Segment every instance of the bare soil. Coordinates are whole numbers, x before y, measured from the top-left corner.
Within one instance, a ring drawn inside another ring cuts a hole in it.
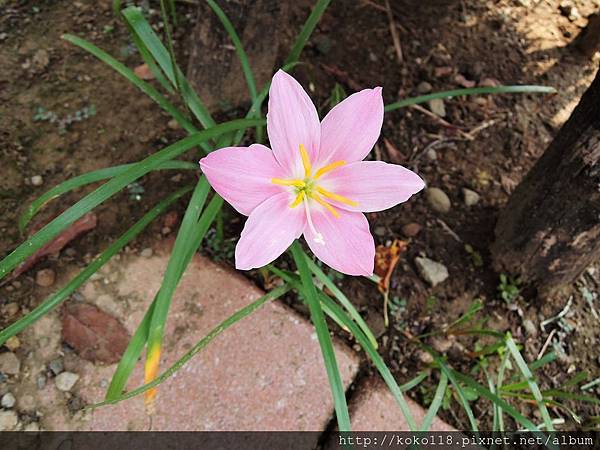
[[[557,0],[431,1],[393,0],[391,24],[383,1],[334,2],[316,30],[294,74],[311,90],[322,115],[328,110],[328,100],[336,82],[347,92],[381,84],[387,104],[429,90],[421,83],[428,82],[434,92],[473,84],[541,84],[556,87],[557,95],[509,95],[456,98],[445,101],[444,121],[414,107],[386,114],[382,136],[372,157],[405,165],[422,174],[429,186],[442,189],[453,203],[448,213],[434,212],[423,194],[387,212],[368,215],[378,244],[388,245],[396,238],[408,243],[391,280],[391,324],[384,328],[382,296],[372,282],[347,277],[339,281],[381,339],[383,353],[401,382],[409,379],[432,363],[411,339],[424,333],[437,332],[437,336],[422,340],[444,354],[451,366],[466,372],[482,360],[472,352],[492,341],[487,337],[446,333],[446,326],[462,316],[478,298],[484,306],[477,316],[483,328],[510,333],[523,345],[524,356],[532,362],[546,343],[560,357],[538,374],[542,388],[557,388],[577,372],[588,372],[588,381],[600,377],[600,326],[583,294],[593,295],[599,291],[600,270],[592,266],[575,285],[551,298],[540,299],[533,290],[521,289],[518,299],[505,303],[498,290],[499,275],[492,270],[489,252],[496,218],[512,190],[544,150],[591,81],[599,62],[579,55],[571,45],[591,14],[600,10],[598,1],[573,0],[570,18]],[[113,15],[110,1],[47,1],[8,1],[0,18],[0,168],[0,254],[6,254],[26,237],[16,227],[17,219],[32,199],[59,182],[91,170],[136,161],[183,136],[159,107],[101,62],[59,38],[65,32],[84,37],[133,68],[141,64],[123,24]],[[33,279],[38,270],[51,267],[59,276],[67,265],[84,265],[166,193],[195,179],[197,174],[160,173],[149,176],[97,209],[98,227],[12,282],[0,287],[1,327],[11,322],[40,302],[50,289],[38,287]],[[424,255],[447,266],[450,278],[432,288],[417,274],[414,258]],[[187,39],[195,18],[193,5],[178,2],[180,21],[175,35],[181,64],[185,67]],[[205,247],[204,252],[231,264],[231,247],[244,221],[228,209],[225,231],[229,247]],[[553,411],[566,419],[565,428],[595,427],[600,409],[583,402],[566,402],[583,420],[577,425],[563,409]],[[36,221],[43,222],[59,213],[88,191],[83,189],[50,203]],[[94,106],[95,114],[65,127],[41,118],[48,110],[61,119]],[[468,428],[468,420],[457,403],[441,411],[442,418],[459,428]],[[163,236],[160,219],[133,244],[142,249]],[[477,401],[473,410],[485,429],[492,426],[489,402]],[[426,404],[437,381],[435,371],[415,395]],[[463,187],[477,192],[481,199],[473,206],[464,205]],[[541,322],[555,316],[569,304],[564,319],[540,328]],[[403,57],[401,62],[389,29],[396,26]],[[413,222],[421,227],[420,233],[408,237],[402,227]],[[535,418],[535,410],[522,401],[518,408]],[[489,369],[493,374],[500,357],[490,356]],[[598,397],[600,386],[581,393]],[[42,186],[33,186],[32,176],[43,177]],[[254,273],[257,283],[266,284],[261,274]],[[185,205],[182,201],[175,210],[181,212]],[[158,25],[157,14],[149,16]]]

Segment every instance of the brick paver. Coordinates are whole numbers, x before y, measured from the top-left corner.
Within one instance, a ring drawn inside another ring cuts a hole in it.
[[[151,430],[324,430],[332,416],[333,405],[318,343],[312,324],[278,301],[270,303],[224,332],[173,377],[159,387]],[[161,364],[162,369],[166,368],[226,317],[264,294],[246,279],[197,255],[184,275],[173,299]],[[165,250],[159,250],[151,257],[126,257],[104,274],[107,278],[88,283],[83,291],[85,299],[119,318],[132,334],[158,288],[169,256]],[[143,399],[139,397],[116,405],[99,408],[91,416],[88,427],[94,430],[150,430],[150,422],[144,411]],[[116,365],[102,367],[77,358],[77,367],[70,367],[81,375],[77,388],[79,396],[91,403],[101,400]],[[349,385],[358,369],[358,357],[347,346],[336,343],[338,360],[345,384]],[[139,385],[143,379],[141,360],[134,371],[129,388]]]

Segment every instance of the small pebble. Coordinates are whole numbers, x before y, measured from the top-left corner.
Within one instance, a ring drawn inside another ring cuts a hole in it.
[[[440,117],[445,117],[446,115],[445,105],[443,100],[441,99],[433,99],[428,102],[429,108],[433,113]]]
[[[449,212],[451,208],[451,203],[449,198],[445,192],[438,188],[433,187],[426,190],[426,197],[428,202],[432,208],[435,212],[445,213]]]
[[[417,351],[417,356],[420,361],[425,364],[429,364],[433,363],[434,360],[431,354],[425,351]]]
[[[480,195],[476,192],[467,188],[462,189],[464,200],[465,205],[470,207],[471,206],[475,205],[479,202],[480,198]]]
[[[20,347],[21,343],[17,336],[11,336],[6,342],[4,345],[11,351],[13,352]]]
[[[49,363],[48,367],[52,372],[54,375],[58,375],[62,372],[64,371],[64,366],[62,358],[56,358]]]
[[[36,284],[42,287],[49,287],[53,285],[55,281],[55,272],[51,269],[42,269],[36,273]]]
[[[46,385],[46,377],[43,375],[39,375],[36,380],[37,388],[40,390],[44,389],[44,388]]]
[[[16,403],[16,399],[12,393],[9,392],[2,396],[2,397],[0,401],[1,406],[4,408],[8,409],[12,408],[15,404]]]
[[[523,326],[526,332],[529,336],[536,337],[538,333],[538,330],[534,323],[529,319],[525,319],[523,322]]]
[[[418,93],[421,94],[426,94],[431,92],[432,90],[432,86],[429,82],[425,81],[422,81],[422,82],[418,84],[417,89]]]
[[[7,352],[0,354],[0,372],[9,375],[15,375],[19,374],[20,370],[21,363],[17,356],[11,352]]]
[[[31,177],[31,184],[34,186],[41,186],[43,183],[43,177],[39,175],[34,175],[36,176]]]
[[[140,256],[147,258],[150,258],[153,254],[153,250],[150,248],[146,248],[141,251]]]
[[[422,227],[420,224],[416,223],[411,223],[404,225],[402,228],[402,233],[407,237],[413,237],[415,236],[421,231]]]
[[[434,161],[437,160],[437,153],[435,149],[432,148],[428,150],[427,149],[426,156],[430,161]]]
[[[167,124],[168,128],[172,130],[177,130],[181,128],[180,124],[174,119],[171,119]]]
[[[415,260],[415,264],[419,273],[421,277],[433,287],[447,279],[449,275],[447,268],[443,264],[424,257],[416,257]]]
[[[15,429],[18,423],[18,418],[17,414],[13,411],[0,411],[0,431],[10,431]]]
[[[5,316],[5,317],[9,318],[17,314],[19,310],[19,307],[17,303],[13,302],[6,304],[2,309],[2,311]]]
[[[79,379],[79,375],[71,372],[62,372],[55,378],[55,382],[56,386],[60,391],[67,392],[71,390]]]

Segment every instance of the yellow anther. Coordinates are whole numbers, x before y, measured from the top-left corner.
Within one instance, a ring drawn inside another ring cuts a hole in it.
[[[290,208],[294,208],[296,207],[302,202],[305,197],[305,191],[300,191],[295,200],[290,204]]]
[[[309,156],[307,151],[304,145],[300,143],[299,148],[301,155],[306,177],[310,177],[311,175],[311,164]]]
[[[317,187],[318,192],[323,196],[347,205],[356,207],[357,205],[358,207],[358,202],[353,201],[345,197],[328,191],[319,186],[320,187]]]
[[[306,185],[304,181],[297,179],[288,180],[276,178],[272,178],[271,181],[274,184],[276,184],[284,186],[293,186],[301,188],[304,188]]]
[[[341,160],[329,164],[319,169],[316,173],[314,178],[317,179],[319,178],[326,173],[331,171],[338,167],[345,165],[345,161]]]
[[[332,206],[328,203],[323,200],[318,194],[313,193],[309,196],[313,199],[326,208],[334,217],[339,218],[340,218],[340,216],[337,210]]]

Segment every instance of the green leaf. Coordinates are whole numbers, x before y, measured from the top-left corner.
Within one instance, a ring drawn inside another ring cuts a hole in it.
[[[33,201],[26,211],[19,217],[19,228],[22,233],[30,221],[48,202],[58,197],[79,187],[84,186],[99,181],[112,178],[125,172],[132,167],[135,163],[110,167],[90,172],[74,177],[55,186]],[[177,169],[180,170],[198,170],[198,165],[193,163],[182,161],[166,161],[158,166],[155,170]]]
[[[410,429],[416,432],[417,428],[408,405],[401,392],[410,390],[422,382],[427,377],[427,373],[422,373],[401,386],[398,386],[396,381],[389,369],[370,341],[364,333],[341,307],[334,302],[331,298],[320,291],[318,294],[319,300],[330,314],[335,317],[335,320],[345,326],[350,332],[369,357],[388,386],[391,392],[398,404]],[[272,266],[268,266],[269,269],[293,287],[299,291],[302,287],[301,283],[296,274],[289,272],[282,271]]]
[[[315,287],[312,281],[312,276],[307,264],[305,255],[297,241],[294,241],[290,248],[295,262],[299,272],[303,287],[303,293],[307,301],[312,321],[315,327],[331,389],[335,408],[339,432],[350,432],[350,422],[344,387],[340,374],[329,331],[317,294]]]
[[[428,431],[434,418],[435,418],[444,398],[445,393],[448,385],[448,377],[443,371],[441,374],[440,381],[435,392],[434,397],[425,417],[424,418],[419,431]]]
[[[194,146],[227,132],[258,125],[264,124],[264,121],[257,119],[243,119],[224,123],[209,129],[201,131],[175,143],[137,163],[125,172],[113,178],[83,198],[45,226],[33,236],[19,246],[0,262],[0,279],[7,275],[7,273],[57,235],[65,228],[128,185],[168,160],[174,159]]]
[[[187,352],[168,369],[164,371],[161,375],[151,382],[143,385],[118,397],[104,400],[105,401],[89,406],[88,408],[95,408],[110,404],[114,404],[124,400],[132,398],[158,386],[169,378],[180,369],[192,358],[209,344],[212,340],[223,332],[228,328],[257,310],[267,302],[275,299],[285,294],[291,288],[288,286],[282,286],[273,290],[254,302],[241,309],[226,319],[214,328],[203,338]]]
[[[58,291],[50,296],[32,311],[0,332],[0,345],[4,344],[6,340],[18,333],[42,317],[63,302],[67,298],[96,272],[129,242],[133,239],[150,223],[180,197],[192,189],[189,187],[185,187],[173,193],[159,203],[147,213],[135,224],[114,242],[81,272]]]
[[[367,325],[349,300],[335,284],[322,270],[313,260],[307,257],[306,259],[310,269],[316,276],[334,295],[355,321],[374,347],[377,348],[378,346],[376,339]]]
[[[242,69],[248,88],[251,100],[254,104],[257,98],[257,88],[247,55],[240,39],[231,22],[227,16],[214,0],[207,0],[207,2],[219,19],[229,36],[231,40],[241,64]]]
[[[519,351],[509,332],[506,338],[507,347],[511,353],[516,363],[529,385],[531,391],[537,403],[541,413],[545,426],[548,431],[554,431],[552,421],[551,419],[540,390],[530,369]]]
[[[67,41],[85,50],[112,68],[147,95],[166,111],[189,133],[193,133],[198,131],[196,127],[171,103],[151,85],[137,77],[133,71],[96,46],[83,39],[66,33],[62,38]]]
[[[297,62],[301,53],[314,29],[332,0],[319,0],[316,4],[303,26],[302,30],[298,35],[290,52],[284,63],[284,65]]]
[[[459,96],[479,94],[491,94],[514,93],[541,93],[552,94],[557,92],[555,88],[535,85],[516,85],[512,86],[483,87],[449,90],[410,98],[386,105],[384,111],[389,112],[402,108],[413,105],[427,102],[434,99],[438,99],[449,98]]]
[[[148,23],[139,8],[132,6],[122,10],[123,16],[135,33],[148,49],[173,86],[178,88],[186,104],[198,120],[206,129],[214,126],[215,122],[205,106],[190,85],[184,75],[179,68],[171,58],[169,52],[162,43],[154,31]]]

